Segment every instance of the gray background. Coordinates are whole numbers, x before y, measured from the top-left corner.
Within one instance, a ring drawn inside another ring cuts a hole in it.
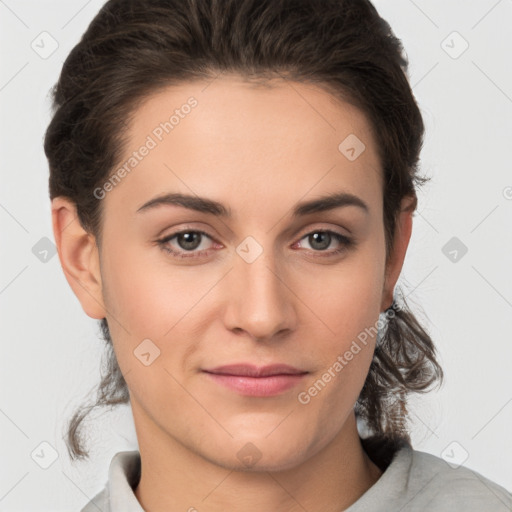
[[[512,491],[512,380],[510,366],[512,359],[512,171],[509,154],[512,141],[511,0],[377,0],[375,5],[403,42],[410,61],[410,81],[424,117],[427,131],[421,169],[433,179],[420,193],[412,238],[400,283],[408,301],[428,327],[436,343],[447,378],[442,390],[412,400],[413,447],[472,468]],[[47,190],[48,168],[41,144],[50,117],[47,93],[58,77],[63,61],[104,1],[0,1],[0,63],[1,153],[0,225],[2,230],[0,292],[2,339],[0,414],[1,446],[0,511],[76,511],[104,486],[111,457],[115,452],[137,446],[129,408],[124,406],[113,412],[95,413],[87,423],[91,461],[72,465],[62,438],[65,421],[98,381],[103,342],[99,340],[97,323],[85,315],[68,285],[52,247],[51,213]]]

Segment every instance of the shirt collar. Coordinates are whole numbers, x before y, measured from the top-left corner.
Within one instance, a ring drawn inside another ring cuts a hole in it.
[[[125,451],[116,453],[111,462],[109,470],[108,490],[109,498],[110,512],[144,512],[134,493],[134,489],[138,483],[140,479],[141,460],[139,451]]]

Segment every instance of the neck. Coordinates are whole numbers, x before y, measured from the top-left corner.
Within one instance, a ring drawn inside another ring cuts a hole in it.
[[[355,417],[352,412],[337,436],[314,455],[292,469],[277,471],[252,471],[231,469],[220,466],[185,447],[176,440],[160,430],[151,431],[149,424],[140,429],[142,420],[136,421],[141,459],[141,478],[135,490],[135,495],[143,508],[153,512],[196,511],[223,512],[227,510],[240,509],[249,512],[276,510],[287,512],[338,512],[349,507],[377,481],[382,473],[363,450],[357,430]]]

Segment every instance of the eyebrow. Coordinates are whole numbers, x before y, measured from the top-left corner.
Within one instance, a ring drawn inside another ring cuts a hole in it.
[[[168,193],[154,198],[142,205],[137,211],[142,213],[164,205],[175,205],[203,213],[211,214],[219,217],[228,218],[232,217],[231,209],[226,207],[222,203],[209,199],[197,196],[178,193]],[[355,206],[361,208],[365,213],[369,213],[369,207],[360,197],[346,192],[339,192],[326,195],[319,198],[299,203],[292,209],[292,217],[298,217],[348,206]]]

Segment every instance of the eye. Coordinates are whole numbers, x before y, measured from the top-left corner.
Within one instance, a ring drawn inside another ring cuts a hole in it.
[[[329,230],[317,230],[309,233],[300,239],[302,240],[306,239],[315,253],[325,253],[323,254],[314,254],[314,257],[328,257],[337,255],[347,250],[354,245],[353,240],[339,233]],[[337,243],[339,247],[332,250],[327,250],[333,241]]]
[[[185,230],[170,235],[158,241],[157,242],[162,249],[176,257],[181,258],[194,258],[199,257],[207,253],[209,249],[203,247],[200,251],[196,250],[203,245],[202,243],[204,238],[212,239],[208,234],[202,231],[194,230]],[[177,247],[169,243],[176,238]]]

